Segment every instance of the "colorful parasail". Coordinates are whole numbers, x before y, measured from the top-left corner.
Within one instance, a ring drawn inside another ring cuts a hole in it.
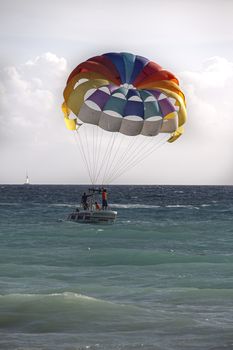
[[[185,96],[180,88],[178,79],[170,72],[164,69],[158,64],[147,59],[147,58],[129,53],[107,53],[102,55],[93,57],[81,63],[73,70],[68,78],[64,93],[64,101],[62,108],[67,128],[75,131],[79,130],[79,125],[93,125],[106,131],[112,133],[119,133],[131,137],[141,136],[155,139],[160,135],[168,135],[165,140],[170,143],[176,140],[184,131],[183,126],[186,120],[186,111]],[[98,148],[98,140],[93,141],[93,147]],[[96,175],[92,174],[92,182],[97,181]],[[84,153],[84,159],[88,157]],[[89,166],[91,163],[91,158],[90,156]],[[98,173],[98,166],[95,166]]]

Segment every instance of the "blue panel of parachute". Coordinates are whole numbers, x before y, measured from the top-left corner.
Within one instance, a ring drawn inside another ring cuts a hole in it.
[[[105,56],[112,61],[112,62],[116,67],[117,71],[118,70],[121,80],[122,83],[124,83],[126,82],[125,65],[124,60],[122,55],[118,53],[109,53],[102,55]]]
[[[128,98],[126,99],[130,99],[130,97],[137,96],[141,99],[141,97],[139,91],[134,89],[129,89],[126,97]]]
[[[128,53],[124,53],[120,54],[122,55],[124,61],[125,67],[125,82],[128,83],[130,82],[130,79],[133,71],[135,59],[136,59],[136,55],[135,55]]]
[[[144,57],[140,56],[136,56],[135,63],[134,62],[134,67],[130,80],[130,84],[133,84],[134,81],[138,75],[144,67],[149,61],[149,60]]]
[[[125,106],[124,112],[124,116],[132,115],[139,116],[143,118],[144,114],[144,106],[142,102],[136,101],[127,101],[126,105]]]

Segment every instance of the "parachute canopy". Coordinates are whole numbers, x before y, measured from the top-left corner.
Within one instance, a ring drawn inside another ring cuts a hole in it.
[[[164,133],[170,134],[166,141],[171,142],[175,141],[183,132],[183,126],[186,120],[186,114],[185,97],[179,86],[178,79],[170,72],[164,69],[156,63],[151,61],[144,57],[127,53],[107,53],[102,55],[93,57],[84,62],[80,63],[71,73],[68,79],[64,92],[64,101],[62,108],[67,128],[70,130],[76,130],[81,124],[85,125],[90,124],[97,126],[103,130],[113,133],[118,133],[132,137],[139,135],[151,138]],[[94,141],[93,148],[98,147],[98,142]],[[69,114],[72,110],[73,115]]]

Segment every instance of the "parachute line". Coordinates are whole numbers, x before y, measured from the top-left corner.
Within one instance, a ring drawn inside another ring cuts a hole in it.
[[[127,171],[130,170],[147,157],[159,147],[167,141],[170,135],[166,134],[162,139],[158,139],[158,136],[154,137],[147,137],[140,135],[134,137],[121,134],[116,132],[112,133],[107,132],[95,125],[85,124],[75,133],[76,137],[75,140],[80,150],[81,155],[89,176],[90,180],[93,185],[98,183],[102,185],[106,185],[114,181]]]
[[[107,176],[106,174],[106,179],[110,178],[109,177],[109,172],[110,174],[113,167],[114,161],[115,163],[115,167],[116,165],[116,158],[118,162],[119,160],[119,156],[120,152],[119,152],[121,144],[122,141],[120,136],[122,135],[119,132],[117,135],[118,141],[118,145],[116,145],[114,155],[113,153],[112,160],[109,166]]]
[[[81,156],[83,160],[83,162],[85,165],[89,175],[90,180],[91,179],[91,175],[90,170],[88,164],[88,163],[83,147],[81,139],[77,134],[78,134],[77,129],[74,134],[74,138],[77,146],[80,151]],[[78,146],[78,142],[79,140],[79,144]]]
[[[87,158],[89,162],[91,177],[91,182],[93,185],[93,167],[91,165],[91,154],[89,148],[89,144],[87,135],[87,131],[85,127],[84,129],[85,133],[85,139],[86,143],[85,148],[86,146],[88,156]]]
[[[109,179],[109,182],[113,182],[114,181],[127,171],[131,170],[133,168],[143,160],[143,159],[148,158],[149,154],[150,155],[167,142],[168,139],[167,134],[164,138],[151,147],[149,151],[147,152],[145,152],[138,157],[131,161],[131,163],[126,167],[120,170],[119,171],[116,175]],[[170,138],[170,135],[169,136]]]
[[[101,162],[96,178],[96,182],[98,179],[101,175],[101,170],[104,165],[105,161],[106,161],[110,145],[113,138],[114,134],[111,134],[111,136],[108,141],[108,144],[106,145],[104,155]],[[103,184],[103,181],[102,182]]]
[[[125,150],[123,152],[119,152],[119,154],[116,162],[111,172],[112,173],[113,173],[118,170],[121,165],[124,161],[126,157],[129,153],[129,152],[132,148],[136,141],[136,138],[134,138],[128,137],[128,141],[129,141],[127,145]],[[122,135],[122,142],[124,138],[124,135]],[[127,139],[126,137],[126,139],[125,142]]]
[[[99,168],[98,165],[101,153],[101,149],[103,137],[103,129],[99,129],[101,130],[100,140],[99,141],[99,145],[97,147],[97,153],[98,151],[96,163],[97,165],[96,170],[95,183],[97,183],[98,179]]]
[[[126,150],[124,154],[124,157],[121,158],[117,165],[118,166],[114,168],[109,177],[111,179],[114,175],[114,174],[119,172],[122,169],[124,169],[124,167],[127,167],[132,158],[133,158],[144,151],[144,147],[143,144],[149,141],[150,143],[151,141],[151,139],[144,138],[143,141],[138,144],[138,141],[140,141],[140,136],[138,136],[134,138],[134,139]]]

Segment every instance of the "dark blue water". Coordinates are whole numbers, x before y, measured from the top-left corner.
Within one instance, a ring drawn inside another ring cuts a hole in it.
[[[118,219],[114,225],[89,225],[66,222],[65,218],[77,204],[85,187],[79,186],[0,186],[0,349],[36,350],[65,349],[69,350],[86,349],[137,349],[182,350],[207,349],[212,350],[233,349],[233,187],[163,186],[112,186],[108,187],[111,207],[118,211]]]

